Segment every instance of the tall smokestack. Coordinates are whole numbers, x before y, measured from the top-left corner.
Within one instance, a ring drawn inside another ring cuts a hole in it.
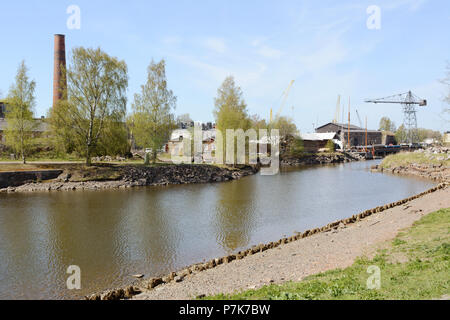
[[[62,85],[61,81],[62,75],[62,70],[61,65],[65,68],[66,64],[65,47],[65,35],[59,34],[54,35],[54,68],[53,91],[53,106],[55,106],[58,101],[62,99],[62,89],[66,88],[67,84],[66,79]]]

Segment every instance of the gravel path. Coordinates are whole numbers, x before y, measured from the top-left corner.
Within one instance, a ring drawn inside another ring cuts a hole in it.
[[[159,286],[152,290],[146,291],[134,297],[134,299],[191,299],[201,295],[209,295],[221,293],[230,293],[247,289],[254,289],[273,282],[280,283],[291,280],[298,281],[309,275],[332,269],[350,266],[357,257],[363,255],[371,256],[379,246],[386,245],[386,241],[393,239],[400,230],[408,227],[422,216],[442,208],[450,207],[450,187],[426,195],[402,205],[372,215],[359,222],[351,224],[341,229],[317,234],[259,253],[201,272],[188,276],[181,282],[172,282]]]

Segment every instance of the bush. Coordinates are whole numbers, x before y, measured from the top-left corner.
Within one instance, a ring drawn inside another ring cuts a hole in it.
[[[303,155],[304,151],[304,147],[303,140],[300,138],[294,138],[291,143],[289,151],[290,155],[298,157]]]
[[[327,145],[326,143],[326,147],[329,151],[330,152],[334,152],[335,150],[335,144],[332,140],[328,140]]]

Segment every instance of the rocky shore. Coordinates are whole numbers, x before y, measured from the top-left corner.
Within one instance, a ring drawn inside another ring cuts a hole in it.
[[[294,166],[309,165],[324,164],[343,163],[355,161],[360,161],[365,159],[357,154],[346,153],[340,152],[334,152],[332,153],[321,153],[306,155],[299,157],[286,156],[282,156],[280,162],[281,166]]]
[[[55,179],[43,182],[36,182],[28,183],[18,186],[11,186],[1,189],[0,192],[6,193],[17,192],[56,191],[81,190],[123,189],[141,186],[156,186],[176,184],[205,183],[226,181],[239,179],[245,176],[253,174],[257,172],[259,168],[252,166],[245,166],[237,168],[232,168],[220,167],[209,165],[182,164],[178,165],[167,165],[154,167],[136,166],[122,166],[117,168],[117,175],[112,181],[107,178],[103,180],[83,181],[78,181],[74,179],[70,170],[66,170]]]
[[[428,179],[439,182],[450,183],[450,148],[444,147],[431,147],[433,148],[415,150],[415,152],[396,155],[387,158],[379,165],[373,166],[372,170],[380,172],[405,175],[415,176]]]
[[[441,165],[429,164],[421,164],[413,163],[415,164],[403,165],[395,166],[391,168],[384,168],[379,165],[372,166],[372,170],[380,172],[395,174],[415,176],[428,179],[439,182],[450,182],[450,167]]]

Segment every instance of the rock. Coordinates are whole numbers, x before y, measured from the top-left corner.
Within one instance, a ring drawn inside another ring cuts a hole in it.
[[[163,282],[162,278],[153,278],[149,280],[147,284],[148,289],[151,289],[163,283]]]
[[[135,287],[131,286],[130,286],[126,288],[124,294],[124,298],[129,299],[133,297],[133,296],[138,294],[141,293],[141,290]]]
[[[142,274],[135,274],[133,275],[132,276],[132,277],[137,278],[142,278],[145,276]]]
[[[61,182],[69,182],[70,179],[72,175],[69,173],[63,173],[57,177],[56,181]]]
[[[114,289],[116,290],[111,290],[101,294],[100,296],[100,300],[118,300],[123,299],[125,295],[125,291],[122,289]]]

